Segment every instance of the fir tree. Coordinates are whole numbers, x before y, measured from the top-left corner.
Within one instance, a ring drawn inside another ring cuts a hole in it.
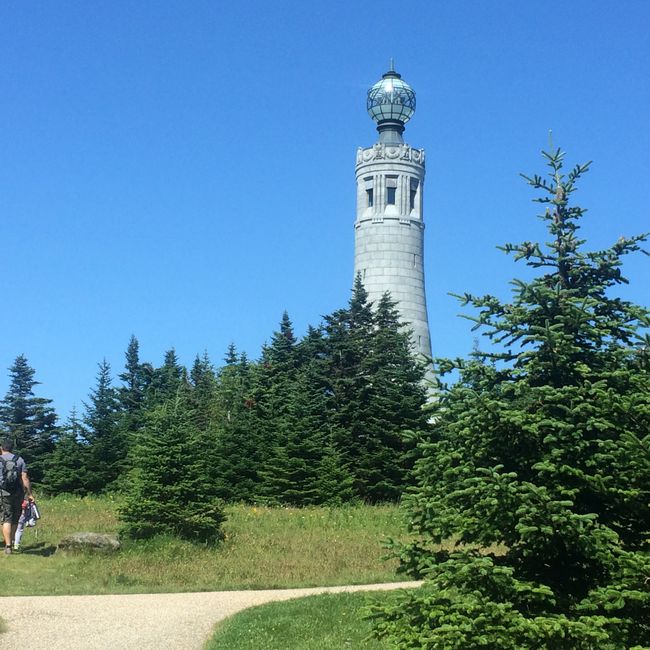
[[[386,292],[381,298],[373,315],[374,328],[371,337],[371,349],[361,364],[362,373],[370,379],[364,391],[364,399],[361,404],[367,435],[355,472],[365,486],[365,497],[372,501],[386,501],[398,499],[406,483],[409,466],[407,460],[413,438],[406,435],[407,431],[426,431],[428,415],[423,408],[426,400],[424,385],[424,368],[414,358],[410,348],[410,331],[404,328],[394,302]]]
[[[277,433],[277,443],[272,452],[262,473],[267,497],[271,502],[277,502],[299,506],[314,505],[328,500],[329,495],[323,495],[320,491],[322,484],[319,473],[327,440],[324,428],[323,417],[325,413],[323,393],[315,384],[307,369],[298,374],[292,387],[291,401],[286,415],[281,424],[282,428]]]
[[[121,414],[119,426],[125,440],[129,446],[138,430],[142,426],[146,392],[151,379],[151,373],[147,366],[139,361],[139,342],[132,334],[125,355],[125,364],[124,371],[118,376],[123,385],[118,388],[119,409]]]
[[[206,350],[202,356],[197,355],[190,371],[191,399],[195,409],[196,419],[196,425],[203,430],[208,430],[214,418],[214,405],[216,394],[217,382],[216,373]]]
[[[371,380],[362,368],[363,360],[370,355],[373,327],[372,306],[368,301],[368,296],[362,283],[360,275],[357,275],[348,308],[340,309],[325,317],[324,329],[327,345],[326,355],[330,418],[335,447],[341,451],[346,463],[354,473],[354,485],[357,496],[366,497],[366,486],[362,477],[356,474],[359,460],[365,453],[368,432],[364,415],[365,411],[364,402],[367,390]]]
[[[132,335],[129,342],[125,355],[125,365],[124,372],[118,375],[123,384],[118,390],[118,394],[121,410],[125,413],[132,417],[137,417],[141,412],[147,386],[147,374],[145,369],[141,363],[139,357],[139,343],[136,337]]]
[[[173,535],[185,539],[207,543],[216,543],[223,537],[222,524],[225,519],[222,504],[215,494],[213,484],[206,480],[206,460],[202,452],[202,437],[195,424],[196,418],[190,399],[190,388],[185,384],[180,384],[175,396],[150,411],[133,451],[134,466],[130,479],[124,505],[120,512],[124,532],[134,538],[148,538],[161,534]]]
[[[236,345],[231,342],[228,347],[226,354],[224,358],[224,361],[227,366],[234,366],[239,362],[239,358],[237,352]]]
[[[322,450],[317,473],[316,489],[318,496],[317,503],[326,506],[337,507],[357,501],[357,494],[354,488],[354,479],[353,474],[344,456],[330,436]]]
[[[292,426],[293,418],[291,411],[298,362],[296,348],[296,340],[290,318],[285,310],[282,317],[279,330],[273,333],[270,344],[263,348],[260,363],[256,366],[252,378],[252,395],[255,421],[254,428],[259,447],[259,476],[262,480],[258,488],[259,496],[273,499],[274,488],[264,480],[270,478],[270,473],[264,470],[276,452],[286,446],[287,438]]]
[[[175,396],[180,386],[187,384],[187,371],[179,362],[175,349],[173,348],[165,352],[163,365],[151,372],[150,378],[146,394],[146,404],[147,408],[151,408],[163,403]],[[146,376],[147,370],[144,366],[143,371]]]
[[[88,445],[83,442],[86,432],[77,414],[76,407],[73,407],[67,422],[63,425],[54,445],[54,450],[44,459],[44,474],[43,483],[48,493],[53,495],[64,494],[84,495],[88,492],[89,470],[90,464],[88,456]]]
[[[95,388],[91,391],[83,419],[88,450],[87,456],[89,463],[87,485],[90,492],[100,492],[111,486],[126,469],[127,447],[119,427],[119,405],[117,391],[112,385],[110,364],[104,359],[98,366],[98,370]]]
[[[153,369],[149,363],[141,363],[139,353],[139,343],[136,337],[132,334],[125,355],[125,362],[124,371],[118,375],[122,385],[117,388],[118,412],[118,426],[119,439],[123,452],[120,475],[115,483],[115,487],[120,491],[130,468],[130,453],[138,434],[144,423],[145,411],[147,404],[146,399],[149,387],[153,379]]]
[[[220,479],[218,468],[220,460],[218,445],[219,430],[218,425],[217,390],[218,386],[216,374],[206,350],[201,356],[197,355],[190,371],[188,398],[189,405],[192,413],[193,423],[197,436],[197,449],[199,449],[205,463],[204,480],[210,484],[217,495],[216,486]]]
[[[25,355],[18,355],[10,369],[10,385],[5,397],[0,403],[0,422],[4,430],[3,435],[13,439],[19,452],[23,455],[28,465],[31,480],[37,482],[42,481],[45,459],[54,447],[54,441],[58,432],[56,426],[57,415],[51,406],[52,400],[35,396],[33,388],[41,382],[35,381],[35,370],[30,367]]]
[[[252,502],[258,497],[260,480],[259,474],[266,452],[262,445],[260,426],[255,414],[255,408],[251,385],[251,367],[244,354],[238,356],[235,346],[230,344],[225,360],[227,364],[219,370],[215,400],[215,419],[213,425],[216,430],[216,445],[214,467],[215,482],[218,495],[225,500]]]
[[[356,492],[362,499],[375,502],[398,499],[406,481],[407,453],[411,445],[405,431],[427,428],[426,415],[422,408],[425,402],[423,383],[424,369],[415,361],[409,348],[409,333],[400,321],[396,309],[388,294],[381,298],[376,310],[372,308],[361,279],[357,276],[349,308],[337,311],[325,319],[327,346],[330,420],[336,446],[353,472]]]
[[[441,385],[439,400],[434,404],[435,426],[433,438],[421,445],[423,456],[416,464],[417,486],[405,500],[414,540],[396,548],[407,571],[428,578],[426,587],[377,613],[378,634],[400,648],[483,648],[612,649],[650,646],[650,608],[648,542],[650,519],[650,374],[647,362],[649,311],[612,294],[613,287],[626,281],[620,270],[623,256],[639,250],[644,237],[621,237],[610,249],[587,252],[577,233],[584,210],[568,203],[588,165],[579,165],[564,175],[562,152],[544,153],[550,169],[549,177],[524,177],[541,194],[550,241],[545,245],[530,242],[504,245],[504,250],[542,273],[528,282],[515,280],[512,300],[506,303],[493,296],[462,295],[461,301],[479,310],[474,320],[495,346],[488,352],[477,351],[470,360],[439,360],[440,374],[455,369],[461,378],[451,386]],[[438,546],[446,538],[456,545],[450,552]]]

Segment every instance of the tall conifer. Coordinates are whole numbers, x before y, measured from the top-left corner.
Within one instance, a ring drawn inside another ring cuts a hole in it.
[[[219,370],[215,400],[215,420],[213,424],[216,430],[215,477],[218,495],[229,501],[255,501],[260,492],[260,470],[267,451],[263,446],[259,422],[255,415],[255,407],[251,384],[251,368],[244,354],[238,356],[235,346],[231,343],[225,358],[226,365]]]
[[[378,632],[397,648],[478,648],[614,649],[650,647],[650,608],[648,538],[650,527],[650,373],[647,362],[649,311],[616,295],[612,290],[625,280],[620,268],[625,255],[638,251],[645,236],[621,237],[610,249],[587,251],[577,232],[585,209],[569,204],[579,179],[589,167],[581,164],[564,173],[562,151],[544,153],[550,175],[525,177],[547,209],[542,217],[550,234],[548,243],[505,244],[504,250],[540,273],[530,281],[514,280],[512,299],[506,302],[492,296],[460,295],[461,301],[479,311],[472,319],[494,345],[490,351],[476,353],[468,360],[439,360],[439,372],[459,371],[459,382],[442,388],[434,406],[434,435],[421,446],[423,457],[416,464],[417,487],[404,499],[414,539],[396,549],[406,569],[428,579],[425,588],[378,613]],[[440,549],[443,539],[454,545]]]
[[[255,430],[260,446],[260,481],[259,489],[261,498],[265,495],[271,498],[275,488],[265,482],[271,476],[267,468],[268,464],[273,462],[273,456],[286,446],[289,433],[293,425],[292,406],[298,362],[295,337],[292,323],[286,310],[282,316],[279,330],[273,333],[270,344],[263,347],[261,361],[256,366],[253,374],[252,393],[255,421]]]
[[[53,450],[58,431],[56,425],[57,416],[51,404],[52,400],[35,396],[33,388],[40,383],[35,378],[35,371],[29,364],[26,357],[20,354],[10,368],[10,385],[5,397],[0,403],[0,422],[4,431],[3,435],[11,437],[15,441],[17,449],[24,457],[28,464],[31,479],[37,482],[42,481],[45,457]]]
[[[355,489],[360,498],[370,501],[397,500],[405,484],[406,452],[410,444],[404,434],[407,429],[426,428],[426,417],[422,409],[425,402],[425,394],[422,386],[423,370],[414,359],[409,348],[409,336],[399,319],[395,306],[388,295],[384,296],[374,311],[361,279],[357,276],[348,309],[340,309],[324,319],[327,344],[327,369],[330,416],[336,446],[353,472]]]
[[[100,492],[111,486],[126,468],[127,446],[119,426],[119,407],[117,391],[112,385],[110,364],[104,359],[98,366],[96,385],[89,395],[89,400],[85,405],[85,413],[83,418],[85,435],[88,445],[87,455],[88,463],[88,489],[93,492]]]

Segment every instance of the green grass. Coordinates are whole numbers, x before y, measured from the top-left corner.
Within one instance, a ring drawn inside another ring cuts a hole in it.
[[[212,639],[205,645],[204,650],[324,650],[349,649],[388,650],[389,646],[383,642],[368,638],[371,630],[371,624],[363,618],[364,609],[371,601],[388,597],[385,592],[351,593],[318,595],[284,602],[266,604],[245,610],[219,624]]]
[[[23,538],[23,552],[0,558],[0,594],[9,595],[132,593],[277,588],[355,584],[395,581],[404,578],[396,575],[396,561],[385,562],[382,538],[400,536],[401,516],[396,506],[359,506],[336,509],[320,508],[269,508],[238,505],[227,508],[226,540],[215,548],[198,546],[172,538],[161,538],[148,542],[126,542],[120,552],[106,556],[54,552],[57,542],[65,535],[75,531],[118,532],[117,501],[109,498],[59,498],[38,500],[42,516],[36,529],[27,529]]]

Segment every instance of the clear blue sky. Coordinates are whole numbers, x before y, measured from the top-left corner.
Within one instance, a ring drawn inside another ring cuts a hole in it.
[[[447,291],[508,294],[507,282],[523,270],[494,247],[502,242],[544,239],[531,193],[517,173],[543,171],[539,151],[547,146],[549,128],[571,163],[595,160],[576,198],[589,209],[582,232],[594,246],[605,246],[620,237],[650,229],[650,37],[650,3],[644,1],[500,2],[288,1],[128,0],[4,0],[0,6],[0,263],[2,310],[0,317],[0,396],[7,392],[7,369],[18,354],[25,354],[41,382],[37,395],[52,398],[63,419],[75,402],[79,408],[94,384],[98,361],[106,358],[118,374],[131,333],[139,337],[142,358],[159,366],[165,350],[173,346],[186,365],[206,349],[217,364],[231,341],[255,358],[287,308],[300,335],[323,315],[347,303],[352,282],[355,150],[375,142],[375,128],[365,111],[365,90],[386,71],[390,57],[417,93],[418,109],[404,136],[409,143],[427,150],[425,194],[427,300],[435,355],[458,355],[470,352],[474,335]],[[625,267],[632,283],[625,294],[643,304],[649,303],[650,261],[640,255]]]

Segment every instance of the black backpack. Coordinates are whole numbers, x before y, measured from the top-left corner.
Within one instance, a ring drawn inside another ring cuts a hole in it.
[[[0,456],[0,489],[6,492],[15,493],[18,489],[20,478],[20,472],[18,468],[18,456],[14,455],[10,460]]]

